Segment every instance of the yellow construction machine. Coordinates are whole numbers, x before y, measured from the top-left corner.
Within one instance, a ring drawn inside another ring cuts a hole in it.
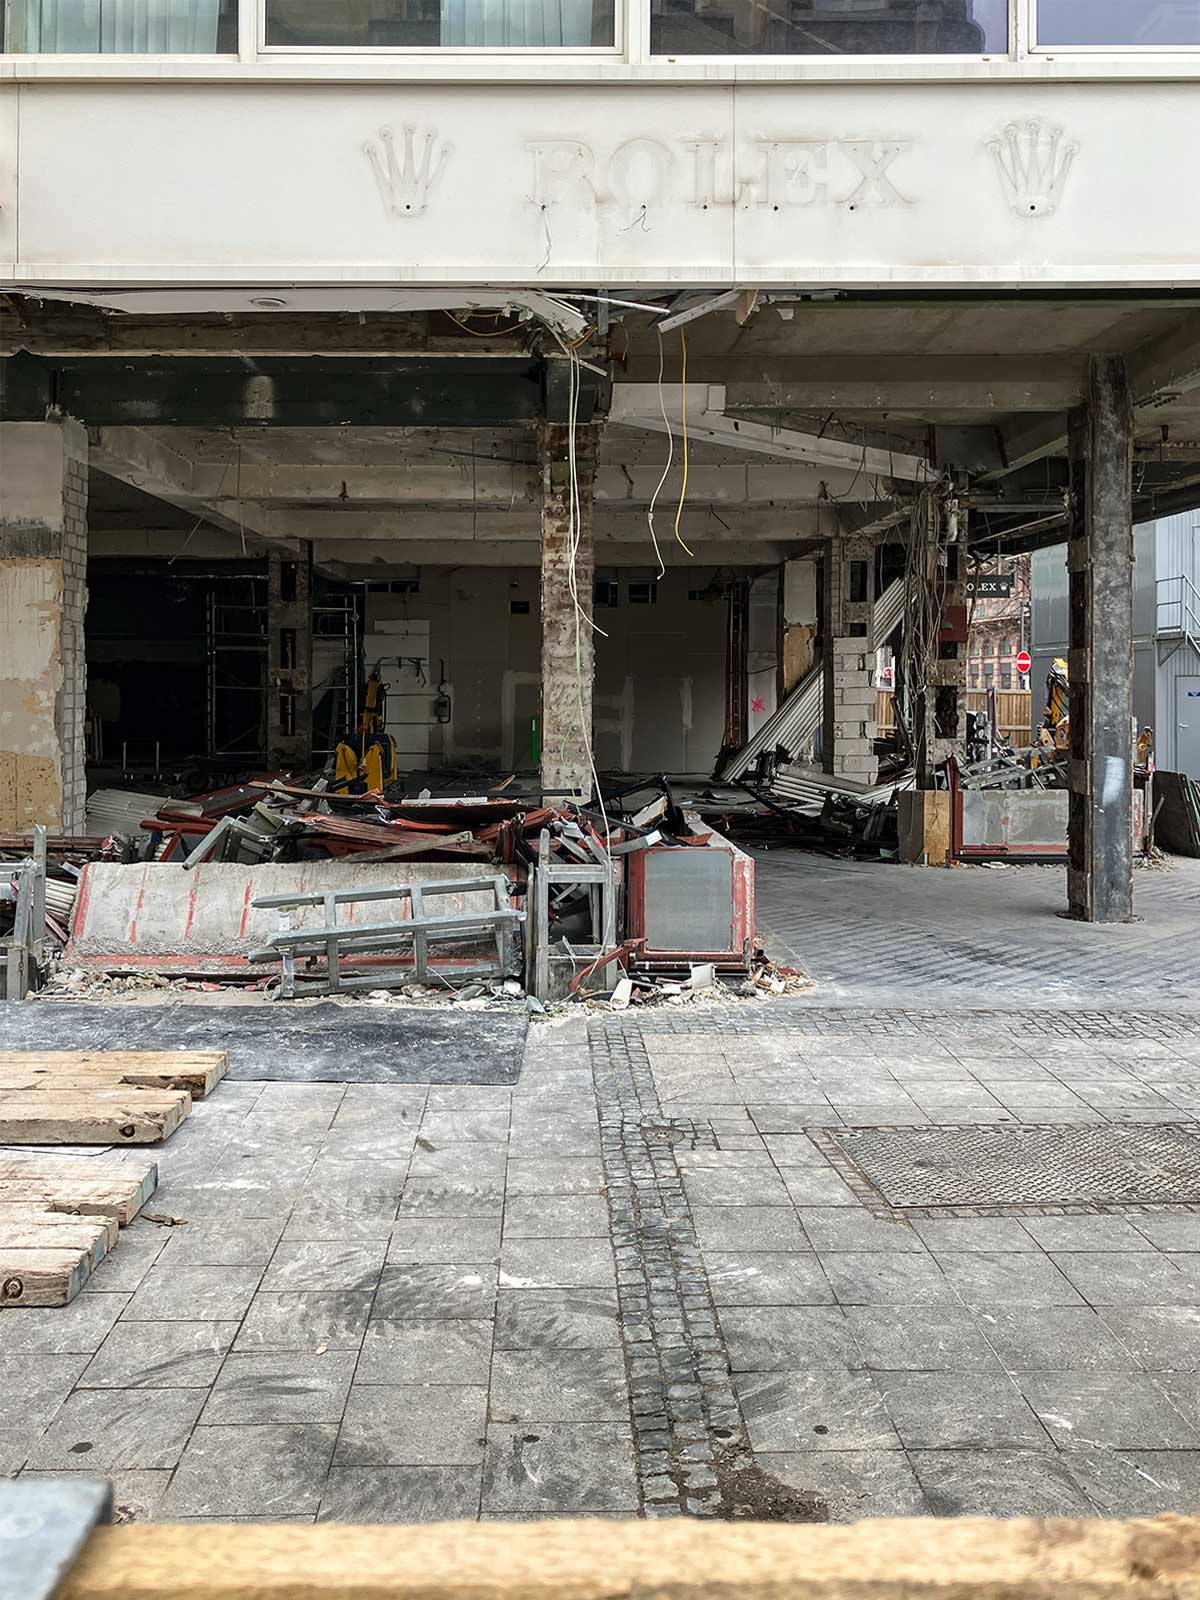
[[[395,739],[384,730],[387,689],[376,671],[367,680],[362,712],[356,731],[337,745],[333,789],[349,793],[383,793],[385,786],[397,780],[397,760]]]
[[[1069,750],[1070,740],[1069,696],[1069,671],[1067,662],[1061,658],[1056,658],[1046,679],[1048,698],[1041,726],[1037,731],[1037,741],[1030,760],[1031,767],[1036,767],[1042,762],[1053,762],[1063,753]]]

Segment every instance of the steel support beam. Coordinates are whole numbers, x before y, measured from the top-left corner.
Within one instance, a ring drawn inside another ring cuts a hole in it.
[[[875,411],[923,416],[961,411],[1009,413],[1061,411],[1080,403],[1086,363],[1074,357],[1012,356],[979,354],[938,356],[915,353],[900,355],[810,355],[799,361],[783,359],[779,365],[798,370],[768,381],[737,382],[727,377],[727,402],[730,410],[780,412]]]
[[[50,409],[58,409],[92,426],[219,428],[244,427],[508,427],[536,421],[544,415],[543,364],[534,356],[462,358],[451,363],[423,355],[409,359],[183,358],[117,359],[105,356],[47,361],[24,354],[0,360],[0,383],[6,420],[43,420]],[[579,420],[590,421],[599,380],[589,372],[580,399]]]
[[[912,454],[810,434],[726,415],[727,390],[720,384],[659,385],[619,383],[613,385],[609,416],[610,425],[671,434],[738,450],[844,469],[860,476],[923,482],[934,474],[927,459]]]
[[[1133,913],[1132,859],[1133,665],[1132,636],[1133,554],[1131,509],[1132,409],[1127,369],[1122,357],[1094,356],[1089,363],[1088,401],[1071,416],[1072,507],[1068,548],[1071,736],[1068,885],[1069,914],[1076,919],[1104,923],[1131,921]]]

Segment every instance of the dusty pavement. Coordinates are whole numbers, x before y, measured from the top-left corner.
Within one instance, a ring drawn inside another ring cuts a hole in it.
[[[1145,1513],[1194,1505],[1200,1490],[1200,1022],[1193,983],[1200,936],[1175,936],[1152,958],[1158,915],[1107,943],[1057,920],[1039,930],[1056,954],[1053,984],[979,981],[992,931],[975,938],[971,981],[886,995],[872,966],[856,990],[848,957],[809,1001],[584,1018],[532,1028],[516,1085],[473,1084],[469,1015],[448,1084],[225,1082],[159,1154],[161,1186],[149,1209],[187,1226],[137,1221],[71,1308],[0,1314],[0,1471],[108,1473],[136,1517],[378,1520],[580,1514],[850,1517],[907,1513]],[[764,925],[795,915],[804,868],[762,871]],[[1119,939],[1162,965],[1163,1000],[1140,975],[1131,1005],[1111,970]],[[926,941],[929,874],[891,871],[887,894],[911,893],[906,920]],[[1185,902],[1200,882],[1184,873],[1151,892]],[[1088,1189],[1088,1203],[1060,1203],[1071,1182]]]

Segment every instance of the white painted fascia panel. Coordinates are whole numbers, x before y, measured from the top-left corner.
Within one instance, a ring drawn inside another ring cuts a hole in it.
[[[1200,97],[1191,83],[1135,81],[812,82],[797,96],[793,77],[773,83],[521,84],[301,85],[25,82],[20,89],[20,254],[15,264],[0,257],[5,282],[28,286],[193,285],[593,288],[698,287],[1143,286],[1200,284],[1200,234],[1181,225],[1181,197],[1192,193],[1191,151],[1200,145]],[[1034,123],[1063,130],[1058,157],[1034,161],[1035,180],[1005,178],[1002,145],[1010,126],[1026,141]],[[414,129],[414,160],[405,162],[404,128]],[[394,167],[381,138],[393,129]],[[0,207],[13,207],[11,175]]]
[[[14,85],[0,85],[0,274],[9,278],[14,274],[18,252],[18,182],[19,92]]]

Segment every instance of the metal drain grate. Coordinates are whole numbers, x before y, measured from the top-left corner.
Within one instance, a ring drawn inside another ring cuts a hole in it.
[[[811,1131],[839,1165],[846,1164],[875,1197],[893,1211],[960,1209],[1120,1208],[1200,1205],[1200,1124],[1111,1125],[1041,1125],[963,1125],[955,1127],[901,1127]]]

